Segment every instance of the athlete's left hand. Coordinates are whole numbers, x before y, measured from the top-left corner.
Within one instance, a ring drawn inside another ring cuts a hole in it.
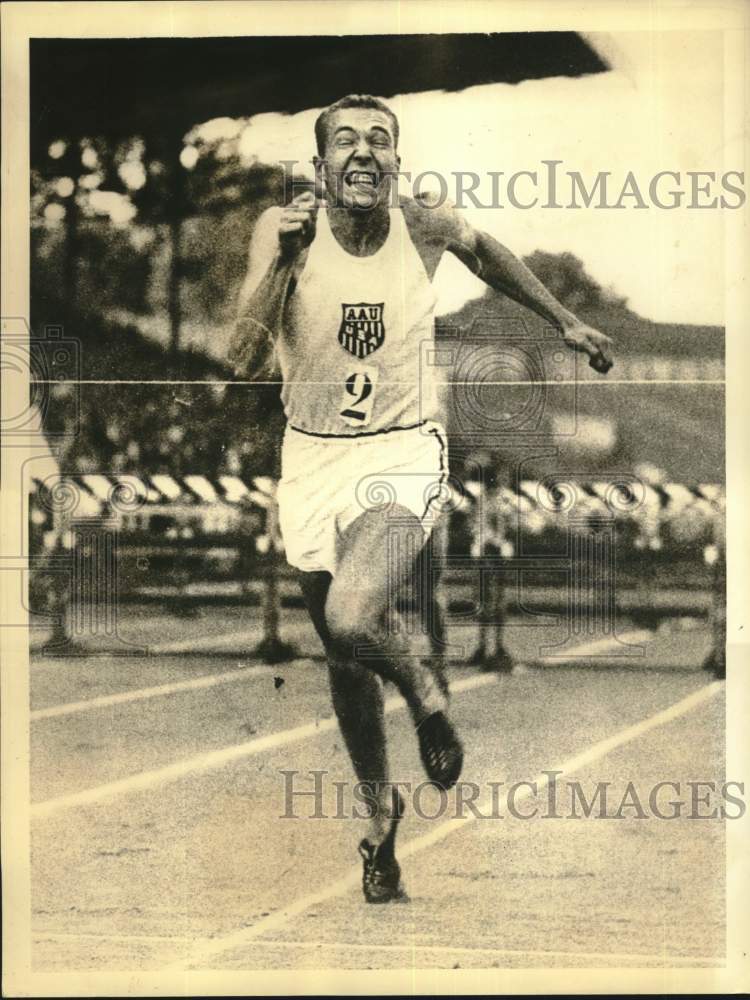
[[[605,375],[611,368],[613,364],[613,344],[611,338],[580,321],[576,321],[563,329],[563,341],[572,349],[586,353],[589,357],[589,364],[596,371]]]

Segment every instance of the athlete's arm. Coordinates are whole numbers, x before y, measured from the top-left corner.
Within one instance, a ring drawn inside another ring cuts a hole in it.
[[[443,206],[444,218],[447,223],[447,239],[446,248],[487,284],[533,311],[559,329],[567,346],[588,354],[591,367],[604,375],[612,366],[612,342],[609,337],[580,320],[571,312],[563,307],[522,261],[489,234],[472,227],[455,208]]]
[[[285,208],[269,208],[258,220],[250,243],[247,273],[240,292],[237,318],[228,351],[228,359],[238,377],[256,376],[261,373],[272,373],[274,365],[274,345],[281,328],[284,312],[295,281],[304,265],[305,251],[314,236],[317,205],[313,194],[303,194]]]

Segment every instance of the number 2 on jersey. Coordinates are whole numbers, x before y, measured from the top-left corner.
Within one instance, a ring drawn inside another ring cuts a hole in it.
[[[349,426],[366,426],[371,420],[378,375],[378,368],[370,368],[352,372],[346,379],[344,385],[345,389],[342,399],[342,408],[339,415]]]

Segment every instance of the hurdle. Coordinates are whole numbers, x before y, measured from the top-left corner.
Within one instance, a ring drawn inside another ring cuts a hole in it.
[[[147,653],[147,649],[124,642],[117,632],[116,615],[122,592],[120,574],[125,561],[146,573],[151,561],[167,558],[179,564],[171,573],[175,592],[170,596],[180,614],[184,614],[189,573],[179,560],[199,561],[216,556],[230,561],[234,552],[235,575],[244,589],[249,581],[242,576],[252,567],[260,584],[261,640],[249,654],[271,665],[299,657],[295,647],[282,639],[280,631],[280,578],[282,545],[279,533],[274,481],[269,477],[254,477],[248,484],[236,476],[219,476],[215,481],[201,475],[174,476],[157,473],[149,476],[108,473],[84,474],[61,472],[43,479],[31,479],[29,500],[33,516],[47,518],[42,550],[30,559],[32,574],[54,573],[54,585],[48,588],[51,633],[42,650],[47,656],[91,655],[90,640],[107,639],[108,653]]]
[[[544,481],[522,480],[508,487],[471,479],[462,484],[471,532],[471,558],[447,557],[442,572],[467,572],[473,563],[474,598],[479,635],[469,663],[481,670],[507,673],[514,666],[502,640],[509,618],[529,613],[525,603],[534,589],[524,585],[524,576],[539,572],[566,579],[557,602],[548,597],[544,599],[548,610],[565,614],[569,623],[568,646],[613,636],[617,611],[652,620],[672,615],[705,615],[714,637],[714,647],[704,666],[723,677],[725,657],[725,599],[724,488],[716,484],[645,484],[634,476],[621,475],[598,480],[550,478]],[[660,583],[653,573],[653,561],[660,553],[709,536],[701,552],[694,551],[696,565],[706,566],[708,599],[698,589],[659,594]],[[637,587],[629,591],[616,584],[616,564],[623,551],[639,571]],[[560,554],[529,555],[528,540],[542,539],[545,532],[558,533],[551,550],[565,550]],[[557,656],[565,655],[565,645],[544,651]],[[516,581],[513,589],[508,586],[509,575]]]
[[[724,488],[716,484],[645,484],[634,476],[620,475],[606,479],[554,478],[502,486],[469,480],[462,484],[464,511],[470,518],[472,543],[467,557],[448,554],[445,531],[422,568],[421,601],[430,604],[423,615],[436,663],[446,645],[444,616],[434,579],[458,573],[473,580],[479,639],[467,662],[481,670],[508,673],[514,666],[503,640],[509,618],[526,611],[524,603],[533,590],[524,581],[530,572],[564,580],[559,597],[544,593],[541,598],[551,609],[569,615],[569,644],[613,634],[616,611],[653,618],[697,613],[708,618],[715,645],[704,666],[723,677],[726,633],[725,591]],[[50,655],[85,655],[86,627],[91,638],[103,634],[114,641],[120,652],[134,652],[128,644],[119,644],[113,615],[119,598],[117,568],[124,554],[137,561],[163,551],[200,561],[209,553],[238,551],[241,583],[247,588],[252,573],[260,585],[261,639],[250,654],[269,664],[287,662],[300,654],[282,635],[283,546],[279,531],[274,479],[261,476],[245,482],[237,476],[146,476],[61,473],[55,481],[35,481],[33,500],[51,515],[52,527],[45,533],[44,572],[55,572],[58,583],[51,589],[52,632],[44,650]],[[702,591],[662,594],[653,570],[653,557],[678,545],[692,554],[690,539],[707,538],[701,562],[708,572],[709,600]],[[637,584],[630,595],[614,585],[616,557],[624,548],[637,571]],[[545,531],[567,540],[564,553],[528,555],[527,540],[542,541]],[[101,626],[81,616],[86,595],[96,597],[95,584],[105,599]],[[153,524],[169,514],[175,523],[157,539]],[[128,536],[140,544],[119,544]],[[462,506],[456,503],[446,522]]]

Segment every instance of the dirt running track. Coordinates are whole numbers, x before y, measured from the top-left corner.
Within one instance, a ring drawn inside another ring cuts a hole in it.
[[[278,668],[259,667],[246,653],[257,640],[255,625],[235,611],[210,610],[195,620],[131,616],[122,634],[151,648],[147,657],[32,658],[32,966],[34,971],[207,969],[250,970],[333,967],[357,969],[721,965],[724,957],[724,823],[691,818],[690,781],[724,781],[724,688],[698,669],[710,638],[697,627],[649,632],[626,627],[621,638],[642,647],[639,656],[611,656],[623,647],[582,643],[572,661],[539,661],[539,630],[511,629],[508,642],[521,665],[512,675],[484,675],[460,666],[451,669],[455,718],[466,743],[465,779],[480,785],[477,814],[428,788],[411,801],[398,838],[409,904],[368,908],[361,898],[357,845],[362,823],[336,817],[335,782],[351,781],[350,767],[332,716],[324,668],[302,615],[291,613],[285,635],[299,644],[302,658]],[[423,781],[412,726],[402,701],[388,691],[393,778],[417,786]],[[590,800],[598,782],[607,782],[608,813],[616,813],[630,781],[647,815],[626,807],[618,818],[570,816],[574,780]],[[292,801],[299,818],[285,818],[285,771],[296,771],[297,790],[312,789],[311,770],[324,771],[322,818],[311,818],[312,796]],[[674,797],[685,802],[681,819],[657,819],[648,806],[649,791],[660,781],[681,782],[681,795],[660,794],[661,809]],[[549,816],[545,771],[556,770],[559,819]],[[536,791],[519,785],[513,818],[503,797],[509,784],[537,780]]]

